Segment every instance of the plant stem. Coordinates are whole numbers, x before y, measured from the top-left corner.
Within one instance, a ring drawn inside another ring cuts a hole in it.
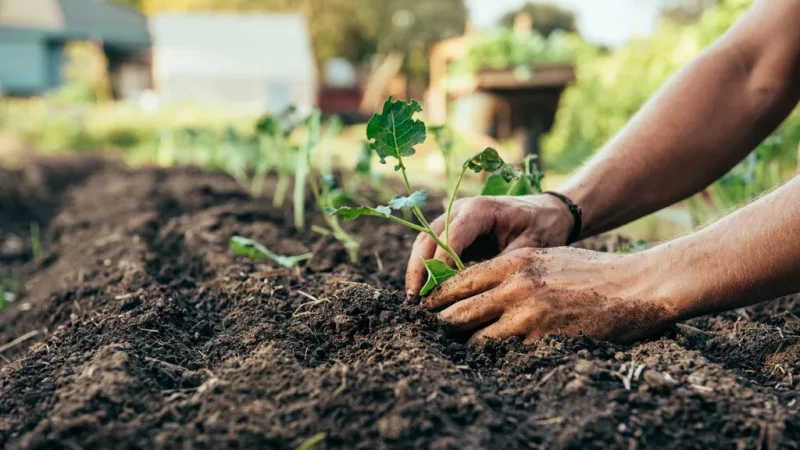
[[[448,253],[454,261],[459,270],[464,270],[465,266],[454,250],[450,247],[448,243],[442,242],[433,230],[431,226],[424,216],[423,212],[418,205],[414,205],[413,212],[422,226],[421,228],[393,216],[390,216],[390,219],[396,222],[401,223],[411,228],[428,234],[436,243],[440,247]],[[398,154],[399,167],[402,174],[404,183],[407,189],[409,196],[413,194],[406,172],[406,169],[401,158]]]
[[[467,166],[464,166],[461,171],[454,188],[450,194],[450,198],[447,207],[446,211],[445,232],[445,242],[449,247],[449,232],[451,217],[451,213],[454,202],[461,183],[467,170]]]
[[[337,219],[323,212],[323,218],[332,230],[335,238],[348,250],[351,262],[356,263],[358,260],[358,250],[360,244],[356,241],[342,228]],[[323,198],[317,182],[316,175],[312,170],[309,177],[309,182],[313,196],[319,209],[324,211],[326,204]]]
[[[281,208],[285,199],[286,192],[289,186],[289,176],[286,172],[281,171],[278,176],[273,199],[273,206],[277,208]]]

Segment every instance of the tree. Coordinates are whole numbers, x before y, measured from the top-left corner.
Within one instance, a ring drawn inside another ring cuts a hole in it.
[[[512,26],[518,13],[526,13],[531,15],[533,22],[533,28],[546,37],[556,30],[563,30],[567,32],[577,32],[576,20],[574,12],[562,8],[555,4],[549,3],[539,3],[529,2],[518,10],[508,13],[501,19],[500,23],[504,26]]]

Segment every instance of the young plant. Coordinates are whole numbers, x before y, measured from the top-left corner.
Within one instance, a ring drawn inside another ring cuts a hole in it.
[[[259,156],[250,192],[255,196],[261,196],[266,177],[270,170],[274,168],[279,175],[273,196],[273,205],[278,208],[282,207],[294,168],[294,161],[293,154],[295,150],[288,138],[294,130],[296,125],[295,119],[296,111],[294,106],[275,116],[263,116],[256,125],[256,132],[259,137]]]
[[[0,272],[0,311],[4,310],[8,305],[10,303],[14,301],[19,287],[19,283],[12,273],[5,275]]]
[[[320,177],[315,171],[312,163],[315,151],[321,139],[321,118],[319,110],[313,110],[306,121],[306,138],[297,155],[295,180],[294,203],[295,225],[301,230],[304,225],[305,193],[305,186],[308,184],[318,208],[323,211],[333,206],[334,202],[333,177],[329,175]],[[359,244],[342,228],[337,218],[324,214],[322,215],[331,231],[322,229],[323,233],[332,232],[333,236],[348,250],[351,261],[356,263]]]
[[[388,157],[396,160],[395,171],[399,171],[408,195],[395,197],[390,200],[388,206],[366,207],[368,206],[353,207],[327,208],[328,214],[341,217],[346,221],[365,216],[382,217],[428,235],[451,257],[459,271],[464,269],[464,265],[459,256],[449,245],[449,219],[458,189],[465,175],[468,170],[493,172],[502,169],[506,166],[495,149],[488,148],[469,158],[462,166],[447,205],[445,234],[444,241],[434,231],[421,210],[427,199],[427,192],[423,190],[414,191],[409,182],[404,158],[412,157],[415,153],[415,146],[426,141],[426,128],[424,122],[414,118],[415,114],[422,111],[419,102],[394,101],[389,97],[380,114],[375,113],[367,125],[367,135],[371,147],[379,157],[381,163],[385,163]],[[423,261],[429,273],[428,281],[420,294],[425,295],[438,284],[457,273],[441,261],[433,260]],[[392,215],[392,210],[410,210],[417,219],[418,224]]]
[[[294,256],[286,256],[273,253],[257,241],[239,236],[234,236],[230,239],[229,248],[237,255],[247,257],[255,261],[259,261],[269,259],[273,261],[282,267],[289,268],[309,259],[313,256],[313,252]]]
[[[537,157],[536,155],[527,155],[524,160],[522,172],[512,165],[504,165],[499,173],[493,174],[488,177],[483,189],[480,195],[494,196],[499,195],[516,196],[537,194],[542,192],[541,182],[545,175],[540,172],[534,163]]]

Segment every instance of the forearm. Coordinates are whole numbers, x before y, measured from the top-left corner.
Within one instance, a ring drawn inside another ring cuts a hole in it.
[[[774,129],[787,116],[798,100],[797,79],[797,49],[786,44],[764,45],[765,50],[747,41],[766,25],[760,22],[774,23],[777,19],[767,16],[781,12],[766,12],[756,9],[747,20],[720,42],[705,52],[679,73],[650,100],[621,132],[612,140],[562,188],[563,192],[581,206],[584,212],[584,237],[606,231],[674,203],[701,190],[723,174],[738,162]],[[791,4],[782,8],[793,8],[793,14],[800,8]],[[795,24],[790,26],[788,33],[797,33]],[[790,43],[797,38],[792,34]]]
[[[700,231],[654,248],[641,255],[649,266],[651,277],[656,278],[651,285],[658,286],[652,296],[664,299],[675,312],[677,318],[682,319],[746,306],[800,291],[800,176],[770,194]]]

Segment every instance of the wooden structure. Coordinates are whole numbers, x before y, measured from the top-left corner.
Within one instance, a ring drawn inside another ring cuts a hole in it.
[[[539,141],[541,135],[551,130],[561,95],[566,87],[575,79],[575,70],[571,64],[545,64],[532,66],[530,77],[523,79],[517,77],[513,70],[485,70],[478,73],[472,89],[455,92],[447,91],[445,84],[449,63],[462,57],[467,53],[469,42],[474,34],[472,27],[467,27],[466,35],[440,42],[432,48],[430,56],[430,86],[428,91],[427,108],[429,119],[432,123],[447,123],[448,104],[459,97],[478,92],[489,94],[492,98],[493,110],[491,114],[491,136],[496,139],[507,139],[522,135],[521,147],[524,154],[540,154]],[[515,32],[523,34],[531,32],[532,20],[528,15],[520,14],[515,21]]]

